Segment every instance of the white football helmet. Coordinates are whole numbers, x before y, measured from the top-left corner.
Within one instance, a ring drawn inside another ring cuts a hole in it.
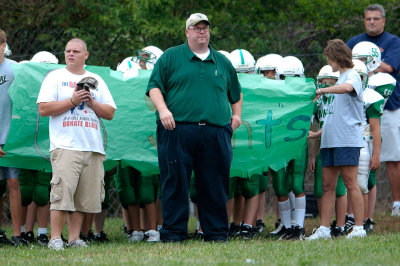
[[[225,56],[225,57],[229,59],[230,57],[230,53],[226,51],[222,50],[217,51],[219,52]]]
[[[367,86],[368,82],[368,70],[366,66],[362,61],[357,59],[353,59],[353,65],[354,63],[353,69],[357,71],[360,76],[362,81],[363,88],[364,90]]]
[[[122,71],[120,72],[124,73],[130,69],[132,68],[136,68],[138,65],[140,69],[140,67],[138,61],[135,57],[126,57],[122,62],[118,64],[117,69],[117,71]]]
[[[291,76],[300,77],[304,77],[304,68],[302,63],[297,57],[291,56],[287,56],[283,58],[281,62],[276,69],[276,78],[277,80],[281,80],[284,78],[282,77]]]
[[[43,63],[47,63],[58,64],[58,60],[56,56],[49,52],[45,51],[40,51],[33,56],[30,61],[32,62]]]
[[[230,53],[230,59],[237,73],[243,73],[254,72],[255,68],[255,60],[251,53],[246,50],[242,49],[236,49]]]
[[[330,65],[326,65],[321,68],[317,77],[317,87],[320,88],[326,87],[326,85],[322,84],[322,80],[327,78],[332,79],[338,80],[340,76],[340,75],[339,71],[333,72],[332,68]]]
[[[276,70],[277,66],[279,65],[283,58],[283,57],[277,54],[269,54],[259,58],[256,63],[256,70],[259,75],[260,73],[261,75],[262,71],[269,70]]]
[[[133,63],[129,69],[124,72],[123,73],[124,80],[127,80],[135,77],[138,76],[139,72],[139,71],[141,68],[139,64],[135,62],[133,62]]]
[[[4,51],[4,56],[6,56],[7,57],[12,55],[12,53],[7,43],[6,42],[6,47]]]
[[[368,72],[372,72],[378,68],[380,66],[381,62],[381,53],[379,47],[374,44],[374,43],[366,41],[364,41],[355,45],[353,49],[352,50],[352,54],[353,58],[362,60],[365,59],[365,64],[368,70]]]
[[[146,64],[146,69],[149,70],[153,70],[154,68],[154,66],[163,53],[163,51],[157,47],[153,46],[148,46],[140,50],[138,50],[138,56],[134,58],[136,59],[139,64],[140,61],[144,61]]]

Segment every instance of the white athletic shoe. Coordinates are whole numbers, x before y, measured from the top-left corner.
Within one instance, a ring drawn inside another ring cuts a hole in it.
[[[396,205],[398,206],[394,206],[392,209],[392,212],[391,216],[400,216],[400,205]]]
[[[129,240],[129,242],[139,242],[143,240],[144,238],[144,232],[142,231],[134,231],[130,237]]]
[[[151,242],[159,242],[160,240],[160,233],[158,231],[152,230],[150,230],[144,233],[146,234],[144,235],[148,236],[148,240],[146,241]]]
[[[320,227],[316,229],[313,234],[308,237],[307,237],[304,239],[311,241],[309,240],[326,239],[331,239],[331,233],[329,228],[326,230]]]
[[[283,223],[280,223],[278,227],[273,231],[268,234],[273,235],[274,235],[278,234],[281,230],[283,226]]]
[[[88,247],[84,240],[79,239],[79,240],[72,241],[66,245],[66,247],[71,248],[86,248]]]
[[[48,244],[48,248],[54,250],[58,251],[59,250],[63,250],[64,248],[64,243],[61,238],[57,238],[55,239],[51,239]]]
[[[366,236],[366,232],[361,225],[361,228],[354,226],[352,231],[346,236],[347,239],[359,237],[361,238]]]

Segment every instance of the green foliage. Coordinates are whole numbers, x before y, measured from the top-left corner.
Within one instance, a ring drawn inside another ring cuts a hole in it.
[[[371,2],[366,0],[302,0],[284,1],[272,0],[268,1],[252,0],[241,1],[233,0],[205,0],[200,2],[191,0],[101,0],[72,1],[60,0],[43,0],[21,1],[5,0],[0,3],[2,11],[2,28],[8,33],[10,46],[16,60],[29,59],[35,53],[41,50],[47,50],[56,54],[62,63],[65,44],[69,38],[79,37],[87,41],[91,55],[87,64],[96,65],[107,65],[114,69],[126,57],[135,55],[137,50],[149,45],[155,45],[164,50],[169,47],[183,43],[186,39],[184,31],[185,22],[191,13],[200,12],[207,14],[212,23],[211,34],[211,44],[218,50],[230,51],[239,48],[247,49],[257,58],[268,53],[278,53],[284,55],[295,55],[303,61],[308,76],[314,76],[324,62],[321,54],[328,39],[340,38],[346,41],[352,36],[364,32],[363,21],[363,10]],[[379,2],[385,7],[387,15],[386,31],[400,36],[399,20],[400,14],[398,0],[384,0]]]

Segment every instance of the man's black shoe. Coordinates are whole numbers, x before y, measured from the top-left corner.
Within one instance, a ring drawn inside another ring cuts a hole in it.
[[[21,237],[27,241],[29,243],[34,243],[35,241],[35,237],[33,231],[31,231],[27,232],[21,233]]]
[[[37,243],[41,246],[46,246],[46,248],[49,242],[48,236],[45,234],[40,234],[37,238]]]

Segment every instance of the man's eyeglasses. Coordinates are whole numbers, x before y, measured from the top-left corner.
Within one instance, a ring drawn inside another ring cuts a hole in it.
[[[203,27],[195,27],[193,26],[192,28],[188,28],[189,30],[193,30],[194,32],[199,33],[203,30],[205,32],[209,32],[210,30],[209,26]]]
[[[368,17],[364,19],[367,21],[378,21],[382,20],[382,18],[374,17]]]

